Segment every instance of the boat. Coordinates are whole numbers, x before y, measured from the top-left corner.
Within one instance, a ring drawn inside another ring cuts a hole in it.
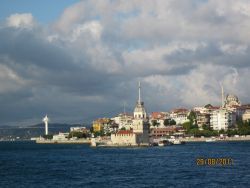
[[[158,142],[158,146],[162,147],[165,146],[172,145],[172,143],[167,140],[162,140]]]
[[[170,142],[175,145],[178,145],[185,144],[185,142],[178,139],[172,138],[168,140]]]
[[[176,139],[171,142],[175,145],[179,145],[184,144],[186,143],[184,141],[176,140]]]

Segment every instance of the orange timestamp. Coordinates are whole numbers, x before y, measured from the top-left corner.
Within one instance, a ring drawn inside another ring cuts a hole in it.
[[[233,160],[234,159],[230,158],[224,157],[226,158],[197,158],[196,161],[196,165],[199,166],[228,166],[233,165]]]

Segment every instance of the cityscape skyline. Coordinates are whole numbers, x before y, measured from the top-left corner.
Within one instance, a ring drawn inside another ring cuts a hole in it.
[[[110,116],[113,109],[122,112],[124,101],[128,109],[133,109],[135,100],[137,96],[136,89],[138,81],[142,81],[143,93],[143,98],[147,105],[147,112],[162,111],[167,111],[174,108],[184,107],[188,108],[210,104],[219,106],[221,102],[221,88],[219,84],[223,84],[225,94],[233,94],[238,96],[242,104],[250,103],[248,75],[250,71],[249,54],[250,39],[248,35],[250,3],[243,1],[218,1],[189,0],[184,2],[166,1],[147,1],[147,3],[138,1],[68,1],[64,0],[55,2],[43,1],[42,5],[28,0],[24,0],[22,4],[5,1],[0,1],[0,97],[1,111],[0,126],[8,124],[14,125],[39,123],[46,113],[56,122],[64,122],[68,123],[83,122],[91,117]]]

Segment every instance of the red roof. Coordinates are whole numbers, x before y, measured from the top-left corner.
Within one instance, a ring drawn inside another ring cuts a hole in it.
[[[131,130],[120,130],[115,134],[133,134],[133,131]]]
[[[180,108],[178,109],[174,109],[170,112],[176,113],[185,112],[186,114],[189,110],[184,108]]]
[[[151,115],[152,118],[155,119],[160,119],[165,117],[165,114],[161,112],[152,112]]]

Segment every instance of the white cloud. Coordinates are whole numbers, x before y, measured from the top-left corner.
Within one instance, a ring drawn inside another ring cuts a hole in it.
[[[102,28],[101,24],[97,21],[92,21],[82,24],[78,25],[73,29],[71,41],[73,41],[77,40],[78,36],[79,38],[80,36],[86,34],[84,35],[89,35],[91,37],[95,40],[96,40],[100,39],[102,32]]]
[[[32,15],[33,14],[27,13],[20,14],[16,13],[18,14],[13,14],[8,17],[7,20],[7,26],[11,27],[20,28],[29,28],[29,29],[33,27],[35,23],[34,19]]]
[[[220,49],[223,53],[231,55],[240,54],[245,54],[248,46],[244,44],[238,45],[240,44],[228,44],[220,43]]]
[[[72,116],[82,114],[81,110],[87,106],[92,108],[91,113],[86,109],[86,114],[91,115],[96,114],[98,110],[107,108],[120,105],[121,98],[127,97],[128,103],[133,103],[134,86],[139,78],[143,83],[145,103],[148,109],[161,110],[177,107],[203,105],[207,103],[220,104],[220,89],[219,82],[223,83],[226,91],[237,95],[245,101],[249,102],[249,83],[247,82],[249,73],[249,50],[250,41],[249,2],[245,0],[236,1],[230,0],[217,0],[199,1],[193,0],[177,1],[173,0],[113,1],[85,0],[77,3],[65,9],[59,19],[50,25],[41,25],[39,31],[25,29],[17,32],[14,28],[33,28],[35,23],[33,16],[29,14],[14,14],[7,18],[6,24],[8,28],[0,27],[0,57],[7,56],[14,62],[0,62],[0,71],[1,91],[13,94],[12,100],[20,101],[17,96],[21,85],[25,91],[32,91],[31,94],[37,106],[41,105],[43,109],[59,110],[61,114]],[[31,80],[37,84],[26,85],[26,80]],[[75,112],[66,112],[69,105]],[[21,92],[21,98],[27,96]],[[50,103],[45,105],[46,99]]]

